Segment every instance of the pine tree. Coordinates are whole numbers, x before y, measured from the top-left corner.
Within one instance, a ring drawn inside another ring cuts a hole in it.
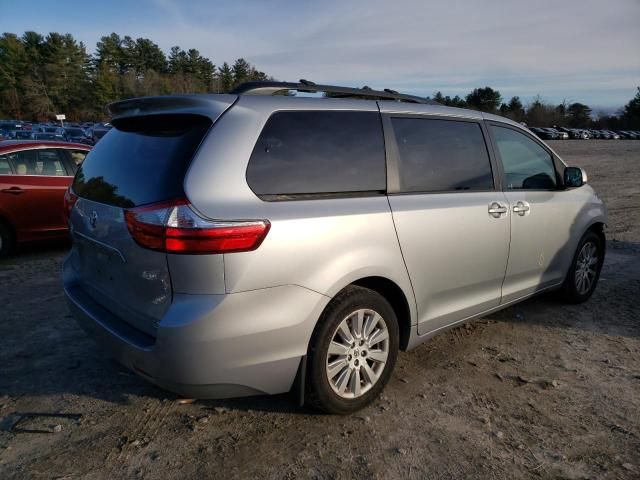
[[[224,62],[222,66],[219,70],[220,85],[223,92],[228,92],[233,88],[234,84],[234,74],[227,62]]]

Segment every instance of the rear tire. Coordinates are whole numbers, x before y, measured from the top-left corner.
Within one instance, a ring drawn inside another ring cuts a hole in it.
[[[12,232],[6,224],[0,222],[0,258],[8,255],[12,251],[14,242],[13,236]]]
[[[569,270],[566,277],[561,293],[561,298],[568,303],[576,304],[584,302],[590,298],[596,287],[604,260],[604,246],[600,237],[591,231],[587,231],[582,238],[579,243]]]
[[[370,404],[381,392],[390,378],[396,361],[399,348],[399,331],[398,322],[393,309],[384,297],[372,290],[357,286],[349,286],[336,296],[327,306],[316,326],[309,345],[306,385],[306,398],[310,404],[326,412],[334,414],[350,414]]]

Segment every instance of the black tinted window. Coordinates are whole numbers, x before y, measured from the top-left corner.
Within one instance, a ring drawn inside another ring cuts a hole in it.
[[[399,152],[399,171],[401,192],[431,192],[465,190],[490,190],[494,187],[490,160],[480,125],[472,122],[411,118],[391,118]]]
[[[247,182],[255,193],[262,196],[373,191],[383,191],[386,187],[385,153],[381,123],[378,112],[319,111],[315,112],[282,112],[274,114],[267,122],[254,148],[247,170]]]
[[[74,192],[85,198],[107,204],[123,207],[131,207],[184,196],[183,187],[184,175],[195,152],[210,125],[210,119],[192,115],[163,115],[143,117],[119,121],[90,152],[79,167],[73,186]]]
[[[552,157],[545,149],[522,133],[503,127],[491,126],[496,142],[497,147],[504,169],[506,188],[511,189],[554,189],[556,185],[556,176]]]

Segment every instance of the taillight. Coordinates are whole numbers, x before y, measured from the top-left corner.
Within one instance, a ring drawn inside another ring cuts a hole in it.
[[[65,191],[64,198],[64,211],[67,221],[70,217],[71,212],[78,198],[77,194],[74,194],[70,187]]]
[[[215,221],[202,218],[193,210],[187,200],[176,200],[125,210],[124,215],[127,226],[136,243],[145,248],[172,253],[195,254],[214,254],[250,251],[258,248],[269,231],[270,224],[267,220],[249,221]]]

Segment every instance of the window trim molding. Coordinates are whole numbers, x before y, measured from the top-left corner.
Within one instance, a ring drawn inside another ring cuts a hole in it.
[[[272,194],[256,195],[263,201],[273,203],[293,201],[318,200],[346,199],[355,198],[362,198],[384,196],[388,194],[382,190],[370,190],[368,191],[353,191],[337,192],[315,193],[276,194]],[[285,198],[277,198],[279,197],[287,197]]]
[[[498,167],[486,126],[482,119],[478,119],[466,117],[453,117],[449,115],[428,114],[420,113],[413,114],[409,113],[382,113],[382,118],[385,135],[385,142],[387,161],[387,194],[391,196],[400,195],[416,195],[449,194],[453,193],[462,194],[494,192],[502,190],[502,176]],[[440,120],[463,123],[472,123],[479,126],[486,149],[494,185],[492,189],[466,190],[409,191],[402,190],[400,183],[400,153],[392,122],[393,118],[429,120]]]

